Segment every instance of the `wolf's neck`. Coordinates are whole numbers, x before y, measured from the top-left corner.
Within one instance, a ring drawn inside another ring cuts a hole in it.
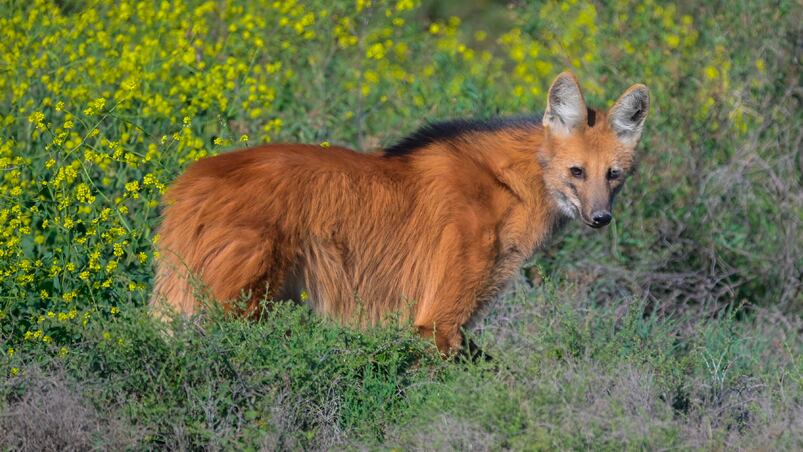
[[[461,161],[470,160],[493,175],[497,182],[512,194],[520,208],[527,214],[527,230],[531,231],[532,249],[527,251],[533,252],[570,221],[547,188],[544,179],[544,167],[539,156],[544,143],[543,130],[539,125],[528,128],[483,132],[475,132],[450,143],[449,150],[453,155],[456,166]]]

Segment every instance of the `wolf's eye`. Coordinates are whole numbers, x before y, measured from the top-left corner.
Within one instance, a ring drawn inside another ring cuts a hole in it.
[[[608,170],[607,177],[609,180],[613,180],[617,179],[621,176],[621,172],[620,170],[612,168]]]
[[[578,178],[579,178],[583,177],[584,173],[583,169],[579,167],[574,166],[570,168],[571,175]]]

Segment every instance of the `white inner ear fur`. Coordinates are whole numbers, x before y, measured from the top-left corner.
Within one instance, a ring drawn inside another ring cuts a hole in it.
[[[622,142],[629,145],[635,145],[640,138],[643,127],[649,108],[649,93],[646,87],[642,85],[630,89],[619,99],[611,110],[609,117],[610,125]]]
[[[587,109],[580,89],[575,80],[569,75],[560,75],[553,83],[549,91],[548,97],[547,108],[543,121],[544,126],[549,128],[553,131],[566,134],[586,122]]]

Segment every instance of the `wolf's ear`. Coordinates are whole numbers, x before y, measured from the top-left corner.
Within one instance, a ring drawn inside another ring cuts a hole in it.
[[[648,113],[650,101],[649,90],[644,84],[635,84],[626,90],[610,110],[608,114],[608,120],[611,127],[621,141],[626,144],[634,146],[638,141],[641,135],[644,123]]]
[[[568,134],[573,130],[584,125],[587,120],[587,109],[583,95],[576,77],[570,72],[562,72],[553,82],[549,90],[546,111],[543,118],[543,125],[550,130],[563,134]]]

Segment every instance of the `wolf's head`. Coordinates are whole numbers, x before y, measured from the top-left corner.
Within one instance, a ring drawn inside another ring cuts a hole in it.
[[[554,201],[563,214],[571,218],[580,217],[589,226],[597,228],[607,225],[612,219],[611,207],[615,195],[622,185],[633,164],[635,148],[639,140],[648,111],[650,101],[648,88],[641,84],[636,84],[627,89],[607,112],[594,110],[587,107],[580,87],[574,75],[565,71],[557,77],[549,90],[547,108],[543,118],[545,139],[539,155],[543,170],[545,184]]]

